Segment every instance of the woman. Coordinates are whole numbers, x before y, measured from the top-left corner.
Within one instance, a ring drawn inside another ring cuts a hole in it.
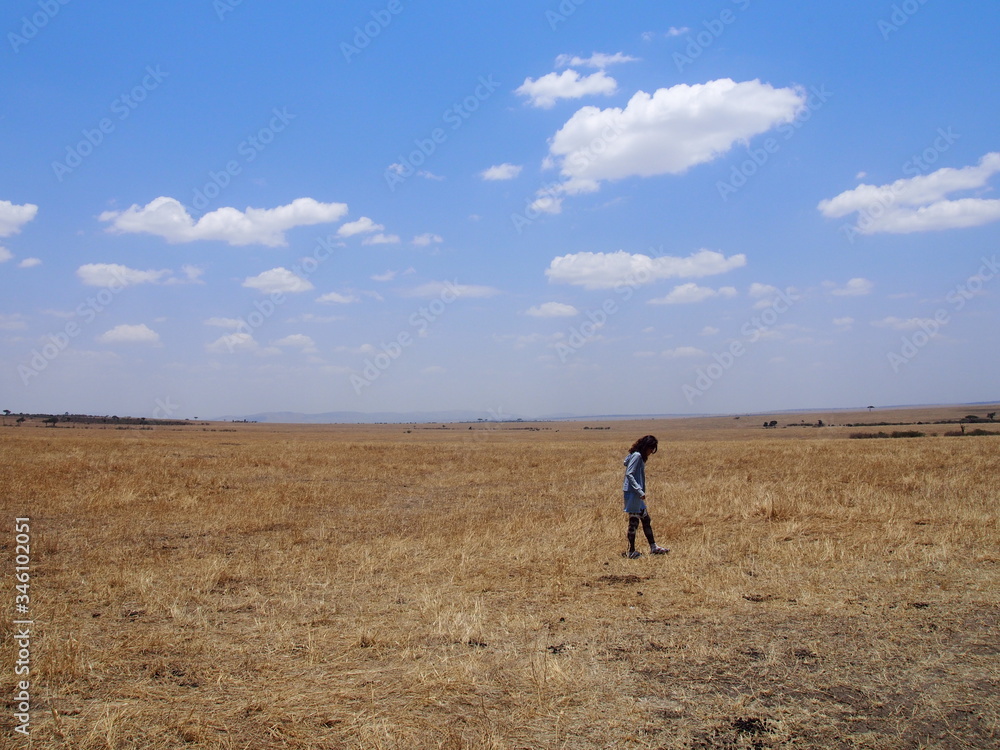
[[[645,501],[646,496],[645,481],[645,463],[649,456],[658,450],[658,441],[654,436],[648,435],[637,440],[629,450],[629,454],[625,460],[625,476],[623,485],[624,501],[624,511],[629,517],[627,536],[629,549],[621,555],[630,559],[640,558],[642,554],[635,549],[636,530],[641,522],[644,534],[650,546],[650,554],[667,554],[669,549],[658,546],[655,542],[650,520]]]

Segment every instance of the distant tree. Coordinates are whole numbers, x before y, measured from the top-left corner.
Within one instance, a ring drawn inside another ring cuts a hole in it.
[[[54,427],[59,420],[57,416],[53,416],[43,420],[43,423],[47,424],[51,427]]]
[[[870,413],[875,407],[872,405],[870,405],[866,407],[869,411]]]
[[[823,427],[824,425],[823,420],[819,419],[817,423],[817,427]]]
[[[8,409],[3,409],[3,416],[2,423],[4,427],[6,424],[6,416],[9,416],[12,412]]]

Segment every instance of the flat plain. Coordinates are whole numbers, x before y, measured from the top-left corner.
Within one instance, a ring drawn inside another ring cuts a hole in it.
[[[972,426],[920,424],[994,410],[979,406],[658,420],[386,425],[197,424],[137,428],[32,422],[0,430],[3,596],[14,603],[14,518],[31,518],[31,724],[29,740],[14,733],[14,617],[5,602],[0,629],[1,748],[845,748],[996,747],[1000,742],[1000,489],[1000,435],[946,435]],[[653,526],[670,555],[626,560],[621,502],[622,459],[636,437],[657,434],[661,448],[646,465]],[[923,437],[851,439],[853,432],[923,431]]]

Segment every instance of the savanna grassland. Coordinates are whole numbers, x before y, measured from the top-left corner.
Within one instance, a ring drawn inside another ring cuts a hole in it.
[[[895,424],[966,413],[969,408],[922,413],[821,415],[827,426],[760,428],[764,418],[459,425],[293,426],[216,424],[128,429],[28,424],[0,430],[3,580],[0,748],[841,748],[996,747],[1000,741],[1000,436],[945,436],[946,426],[919,427],[927,436],[907,439],[848,439],[861,428],[829,425],[885,418]],[[668,556],[626,560],[620,487],[626,447],[646,432],[658,435],[662,448],[648,462],[649,503],[658,542],[672,549]],[[31,518],[31,726],[28,740],[13,732],[14,661],[14,518]]]

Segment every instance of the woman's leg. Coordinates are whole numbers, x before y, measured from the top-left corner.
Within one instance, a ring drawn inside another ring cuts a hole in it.
[[[640,514],[634,514],[630,513],[629,518],[627,535],[628,545],[628,552],[630,553],[635,551],[635,546],[636,532],[640,522]]]
[[[653,531],[651,525],[651,519],[647,511],[644,511],[641,517],[641,521],[644,535],[651,548],[651,549],[656,547]]]

